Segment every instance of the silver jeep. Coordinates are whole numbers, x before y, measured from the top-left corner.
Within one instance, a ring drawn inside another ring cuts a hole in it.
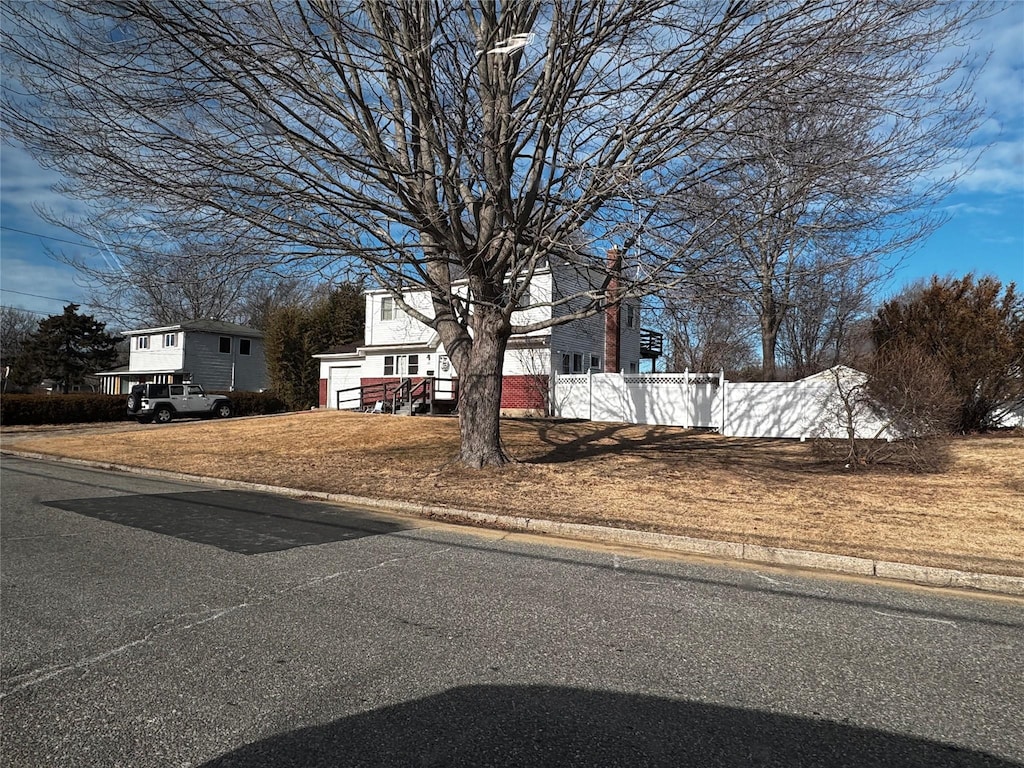
[[[151,383],[132,386],[127,403],[128,415],[143,423],[167,423],[178,417],[197,418],[227,418],[233,414],[233,407],[229,399],[223,395],[209,395],[205,393],[202,386],[190,383],[180,384],[160,384]]]

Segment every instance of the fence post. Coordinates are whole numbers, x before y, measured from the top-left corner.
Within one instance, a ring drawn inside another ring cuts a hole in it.
[[[593,376],[592,369],[588,368],[587,374],[588,386],[588,421],[593,421]]]
[[[725,436],[727,412],[727,396],[726,381],[724,375],[724,368],[720,369],[719,382],[719,389],[721,400],[721,420],[720,435],[724,437]]]

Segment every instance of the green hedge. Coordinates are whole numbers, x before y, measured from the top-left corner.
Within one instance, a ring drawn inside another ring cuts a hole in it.
[[[247,416],[280,413],[288,410],[283,400],[271,392],[260,392],[237,391],[233,392],[216,392],[216,394],[223,394],[230,398],[236,416]]]
[[[126,396],[95,394],[42,395],[6,394],[0,397],[0,424],[7,426],[14,425],[31,425],[114,422],[127,420]],[[241,392],[224,393],[231,399],[236,416],[260,415],[283,412],[287,410],[283,401],[273,393]]]
[[[40,394],[5,394],[0,399],[0,425],[29,425],[107,422],[126,420],[126,398],[122,396],[95,394],[44,395]]]

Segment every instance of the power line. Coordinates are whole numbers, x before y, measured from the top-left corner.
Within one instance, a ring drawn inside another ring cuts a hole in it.
[[[68,299],[64,299],[19,291],[5,288],[0,288],[0,291],[25,296],[61,302],[66,304],[71,303],[79,303]],[[84,306],[90,306],[89,304]]]
[[[4,304],[0,304],[0,309],[6,309],[15,310],[21,312],[44,316],[48,317],[52,314],[44,311],[38,310],[28,309]]]
[[[115,312],[119,311],[119,308],[105,305],[41,295],[5,288],[0,288],[0,291],[17,295],[47,300],[59,302],[63,305],[74,304],[81,308],[87,307],[96,310]],[[40,314],[44,314],[48,315],[53,313],[40,312]],[[37,312],[37,310],[24,310],[27,311]]]
[[[0,230],[10,231],[41,238],[74,245],[81,247],[95,249],[100,249],[100,246],[86,244],[57,237],[42,234],[8,226],[0,225]]]

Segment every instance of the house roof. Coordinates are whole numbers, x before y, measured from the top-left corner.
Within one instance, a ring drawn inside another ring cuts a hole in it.
[[[263,338],[264,334],[260,331],[254,328],[230,322],[213,320],[201,320],[193,320],[171,325],[156,327],[131,330],[125,332],[126,335],[136,335],[168,332],[181,330],[233,335],[254,338]]]
[[[353,341],[352,343],[341,345],[336,345],[316,354],[323,355],[331,355],[352,353],[356,352],[359,345]]]

